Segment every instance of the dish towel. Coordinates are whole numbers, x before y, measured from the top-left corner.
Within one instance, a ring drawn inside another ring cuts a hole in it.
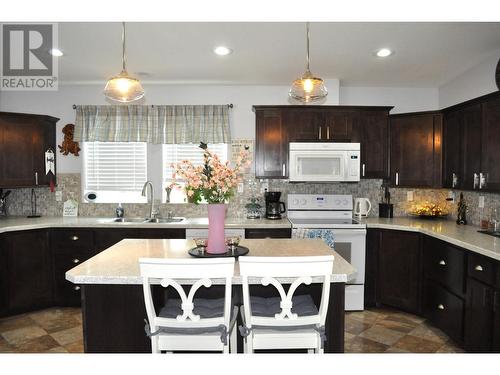
[[[333,231],[328,229],[317,229],[297,228],[292,229],[292,238],[321,238],[330,248],[334,249],[335,240]]]

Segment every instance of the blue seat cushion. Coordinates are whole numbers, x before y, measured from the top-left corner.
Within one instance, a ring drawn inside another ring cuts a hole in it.
[[[196,315],[200,315],[201,318],[213,318],[222,317],[224,314],[224,303],[225,299],[223,298],[208,299],[204,298],[194,298],[193,302],[194,304],[194,309],[193,313]],[[183,313],[181,306],[181,299],[167,299],[166,303],[161,309],[158,315],[159,317],[170,318],[175,318],[179,315],[182,315]]]
[[[280,301],[282,300],[278,297],[271,297],[267,298],[254,296],[250,296],[250,302],[253,316],[272,317],[281,312]],[[311,296],[306,294],[307,295],[297,295],[292,297],[292,312],[300,316],[306,316],[317,315],[319,312]]]

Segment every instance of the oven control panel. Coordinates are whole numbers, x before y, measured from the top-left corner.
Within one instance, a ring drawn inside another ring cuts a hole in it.
[[[287,201],[288,199],[288,210],[353,210],[353,200],[351,195],[316,194],[288,194]]]

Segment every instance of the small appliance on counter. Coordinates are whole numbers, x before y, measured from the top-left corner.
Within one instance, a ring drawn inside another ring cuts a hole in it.
[[[372,206],[370,200],[367,198],[355,198],[354,201],[354,206],[353,210],[354,216],[359,217],[357,218],[367,217],[369,214],[371,210]]]
[[[273,192],[265,191],[265,199],[266,213],[265,218],[273,220],[277,220],[282,218],[281,214],[286,211],[284,202],[280,202],[281,192]]]
[[[487,228],[478,231],[478,232],[483,233],[497,237],[500,237],[500,209],[495,207],[494,206],[491,210],[489,219],[487,221]]]
[[[386,184],[381,187],[382,194],[381,192],[381,203],[379,203],[379,217],[382,218],[393,218],[393,204],[390,203],[390,195],[389,188]]]

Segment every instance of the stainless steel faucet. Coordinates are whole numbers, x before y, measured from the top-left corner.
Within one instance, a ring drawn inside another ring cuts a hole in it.
[[[142,196],[147,196],[147,186],[150,186],[150,210],[149,219],[154,219],[155,216],[153,208],[154,202],[154,189],[153,185],[151,181],[146,181],[143,187],[142,192]]]

